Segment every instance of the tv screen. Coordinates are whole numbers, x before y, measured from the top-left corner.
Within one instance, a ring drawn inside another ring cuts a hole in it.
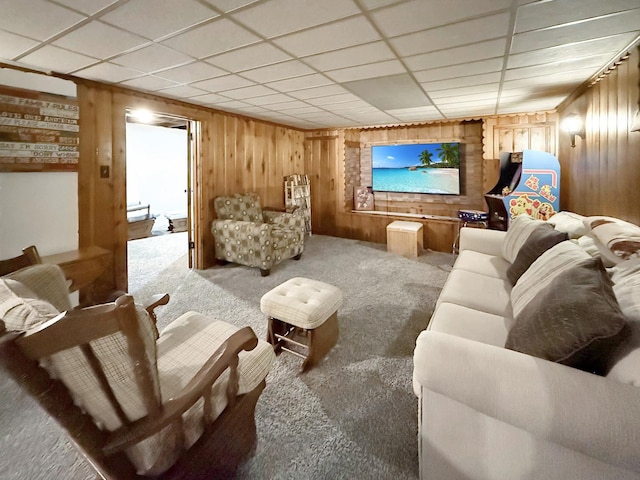
[[[432,143],[424,144],[378,145],[372,146],[372,191],[460,195],[460,181],[459,170],[460,164],[459,143]]]

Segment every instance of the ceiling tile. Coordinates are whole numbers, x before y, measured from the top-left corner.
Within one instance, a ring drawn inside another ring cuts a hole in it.
[[[359,97],[351,93],[343,93],[345,94],[331,95],[314,98],[307,99],[306,101],[310,104],[317,106],[329,105],[339,103],[346,102],[350,102],[356,100],[361,100]]]
[[[256,42],[261,39],[247,30],[235,24],[229,19],[223,18],[198,27],[176,36],[160,42],[166,45],[196,58],[203,58]]]
[[[398,3],[404,0],[361,0],[361,4],[368,10],[372,10],[378,8]]]
[[[384,34],[391,37],[423,30],[437,26],[451,23],[477,16],[508,9],[511,5],[511,0],[475,0],[471,2],[463,0],[413,0],[374,12],[372,16]]]
[[[270,104],[265,105],[265,109],[283,112],[291,115],[293,110],[297,110],[299,113],[303,113],[299,110],[307,110],[307,113],[309,113],[309,109],[316,109],[316,107],[309,106],[309,105],[301,101],[297,100],[292,100],[285,102],[281,102]]]
[[[608,62],[610,55],[603,54],[598,56],[585,58],[583,57],[558,63],[550,63],[541,65],[537,65],[512,69],[508,69],[505,74],[505,80],[514,80],[545,75],[549,76],[551,80],[559,74],[566,72],[573,72],[579,70],[589,69],[589,71],[594,72],[600,67]]]
[[[443,97],[436,100],[434,99],[435,104],[440,107],[446,105],[482,105],[491,104],[495,105],[498,97],[497,91],[489,93],[466,95],[461,95],[453,97]]]
[[[122,5],[100,17],[105,22],[117,26],[145,37],[154,40],[181,30],[219,15],[213,10],[193,0],[181,0],[177,9],[175,0],[133,0]],[[140,21],[143,17],[146,21]]]
[[[501,72],[493,72],[488,74],[476,75],[465,75],[465,76],[432,82],[421,82],[421,84],[426,91],[439,90],[454,88],[473,86],[484,84],[500,82]]]
[[[232,90],[228,90],[224,92],[224,95],[233,99],[243,100],[249,98],[268,95],[272,95],[276,93],[275,91],[262,85],[255,85]]]
[[[573,70],[569,72],[561,73],[557,73],[553,75],[544,75],[504,81],[503,84],[503,90],[514,88],[529,87],[533,87],[539,85],[546,85],[550,84],[557,85],[578,85],[584,82],[592,75],[596,73],[597,69],[593,68],[587,68],[589,69],[577,70]]]
[[[256,83],[247,79],[234,75],[228,75],[220,77],[192,83],[189,85],[215,93],[219,92],[243,87],[253,85]]]
[[[267,105],[266,108],[273,109],[277,111],[291,115],[297,115],[313,113],[317,113],[322,111],[320,108],[303,104],[304,106],[296,108],[290,108],[282,109],[277,107],[283,104],[274,104],[272,105]]]
[[[337,95],[345,93],[348,93],[346,89],[338,85],[327,85],[325,86],[315,87],[297,91],[290,92],[289,95],[295,98],[302,99],[306,99],[315,98],[333,95]]]
[[[21,58],[21,62],[40,68],[60,73],[69,73],[99,62],[96,59],[56,47],[48,44],[26,56]]]
[[[324,0],[320,2],[316,0],[272,0],[268,2],[263,2],[234,14],[233,17],[266,38],[278,36],[314,26],[355,14],[360,13],[359,7],[351,0]]]
[[[83,78],[85,78],[104,81],[114,83],[118,83],[122,81],[143,75],[143,72],[110,63],[106,62],[73,73]]]
[[[227,72],[224,71],[201,61],[197,61],[189,64],[177,67],[157,73],[157,76],[181,83],[189,83],[220,76],[227,75]]]
[[[93,21],[65,35],[53,42],[53,44],[70,50],[101,59],[106,59],[120,53],[148,43],[148,40],[136,35],[121,30],[98,21]]]
[[[396,60],[389,60],[387,61],[337,70],[325,73],[327,76],[339,83],[345,82],[385,76],[406,73],[406,69],[400,61]]]
[[[260,0],[204,0],[209,4],[213,6],[223,12],[228,12],[259,1]]]
[[[637,36],[634,34],[623,34],[584,42],[575,44],[559,46],[512,55],[509,56],[508,63],[508,69],[554,62],[571,61],[579,57],[587,57],[595,55],[606,54],[613,55],[630,43]]]
[[[9,59],[13,59],[28,50],[39,44],[34,40],[30,39],[14,34],[0,30],[0,58]]]
[[[229,100],[229,98],[217,94],[212,93],[208,94],[190,98],[190,102],[201,104],[214,104]]]
[[[524,32],[565,23],[569,23],[615,12],[639,8],[638,0],[564,0],[551,2],[534,2],[518,9],[515,28],[516,33]]]
[[[311,56],[303,58],[305,62],[315,68],[321,71],[333,70],[365,64],[373,63],[396,58],[394,54],[384,41],[381,41],[371,43]]]
[[[159,70],[190,62],[194,59],[167,47],[155,43],[148,46],[130,53],[119,56],[111,60],[114,63],[124,66],[141,70],[149,73]]]
[[[173,97],[178,98],[189,98],[199,96],[206,94],[206,92],[202,90],[186,85],[180,85],[182,86],[172,87],[165,89],[159,90],[157,93],[160,95]]]
[[[333,104],[331,104],[330,110],[334,112],[340,112],[344,110],[362,111],[366,111],[379,110],[362,100],[359,99],[350,101]]]
[[[326,76],[319,74],[313,74],[267,83],[267,86],[281,92],[290,92],[319,86],[328,85],[332,83]]]
[[[497,94],[499,90],[499,83],[489,83],[485,84],[477,85],[455,88],[431,91],[430,89],[428,92],[429,96],[435,101],[437,99],[447,97],[453,97],[478,94],[481,93],[493,93]]]
[[[293,99],[289,96],[284,94],[276,94],[246,99],[246,102],[253,105],[264,106],[285,102],[291,101]]]
[[[168,80],[158,77],[151,75],[144,76],[122,82],[122,84],[130,87],[135,88],[151,91],[155,91],[175,86],[177,86],[177,84]]]
[[[42,0],[1,0],[0,5],[0,29],[39,40],[44,40],[63,31],[86,18],[86,16],[79,14],[61,6]],[[29,11],[29,15],[24,15],[25,11]]]
[[[242,76],[258,82],[270,82],[314,73],[314,70],[297,60],[293,60],[284,62],[255,69],[242,72]]]
[[[380,36],[368,21],[362,16],[358,16],[293,34],[275,39],[274,43],[291,53],[298,56],[306,56],[328,51],[380,40]]]
[[[104,9],[110,5],[117,3],[117,0],[57,0],[57,2],[82,13],[88,15],[92,15]]]
[[[514,54],[548,47],[559,46],[569,43],[575,43],[612,35],[640,31],[640,8],[632,11],[597,18],[577,23],[518,34],[514,36],[510,53]]]
[[[493,58],[475,62],[471,62],[464,64],[421,71],[415,73],[416,79],[421,83],[431,82],[445,79],[471,75],[476,75],[501,71],[503,67],[503,58]]]
[[[415,114],[422,114],[434,112],[436,110],[434,106],[424,106],[422,107],[413,107],[400,109],[396,109],[386,110],[386,113],[396,116],[396,115]]]
[[[212,57],[206,59],[206,62],[234,73],[292,59],[292,57],[288,55],[281,50],[274,46],[265,42],[259,43],[238,49]]]
[[[412,56],[407,57],[403,59],[407,66],[411,69],[415,71],[466,63],[490,58],[504,56],[507,42],[506,37],[499,39],[486,41],[470,45]]]
[[[509,20],[509,13],[503,13],[490,16],[427,30],[391,39],[391,43],[401,56],[408,56],[465,45],[469,45],[486,40],[504,37],[508,34]]]

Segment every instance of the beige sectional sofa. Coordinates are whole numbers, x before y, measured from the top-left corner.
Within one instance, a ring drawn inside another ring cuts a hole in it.
[[[640,248],[640,228],[607,217],[582,217],[562,211],[552,226],[526,217],[514,220],[508,232],[467,228],[461,230],[460,250],[428,326],[417,339],[414,357],[414,389],[419,401],[419,439],[420,479],[496,479],[640,479]],[[549,236],[549,231],[566,233],[536,251],[533,231]],[[523,274],[512,283],[514,264],[522,270],[522,258],[526,256]]]

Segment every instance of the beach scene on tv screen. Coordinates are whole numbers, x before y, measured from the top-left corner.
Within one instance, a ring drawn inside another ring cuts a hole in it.
[[[458,143],[438,143],[434,144],[372,145],[372,162],[373,182],[372,186],[375,191],[445,194],[460,194],[459,175],[460,160]]]

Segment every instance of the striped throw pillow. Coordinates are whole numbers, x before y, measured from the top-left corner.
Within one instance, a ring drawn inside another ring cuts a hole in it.
[[[520,249],[524,244],[534,229],[540,225],[547,225],[545,221],[534,219],[527,215],[519,215],[511,221],[505,237],[502,249],[502,255],[504,259],[511,263],[514,262]]]

